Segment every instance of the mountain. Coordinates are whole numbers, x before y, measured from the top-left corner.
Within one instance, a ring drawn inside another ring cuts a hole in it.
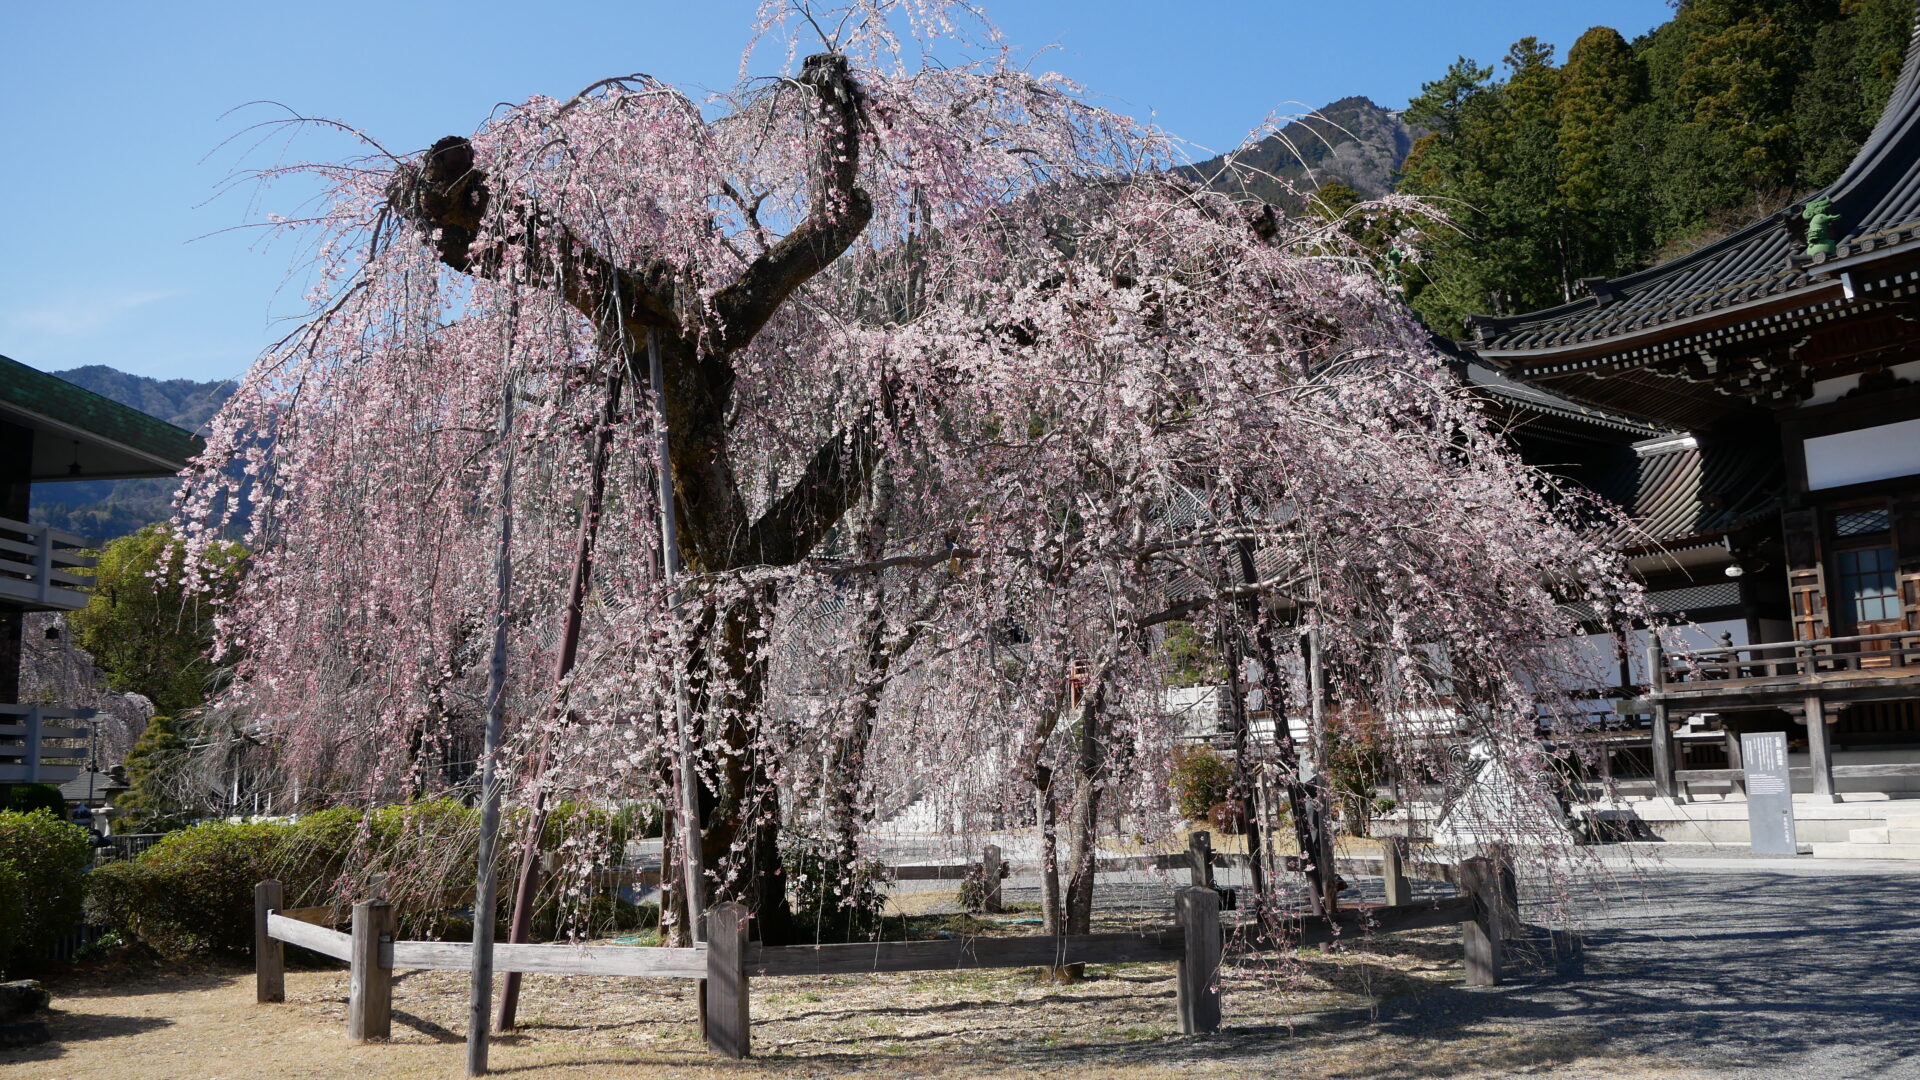
[[[133,533],[146,525],[170,518],[176,481],[168,478],[130,480],[59,482],[35,484],[31,507],[31,519],[101,542]],[[184,379],[158,380],[125,372],[103,365],[89,365],[56,373],[57,377],[190,431],[203,432],[209,420],[235,389],[229,380],[199,382]]]
[[[1187,167],[1179,171],[1215,190],[1245,192],[1277,205],[1298,206],[1302,197],[1330,181],[1342,182],[1365,197],[1380,196],[1392,189],[1397,173],[1422,130],[1408,125],[1399,111],[1385,109],[1366,97],[1343,98],[1291,123],[1253,146]]]

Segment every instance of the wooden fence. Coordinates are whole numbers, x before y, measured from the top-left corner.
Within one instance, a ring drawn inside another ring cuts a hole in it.
[[[1511,872],[1484,858],[1467,860],[1454,869],[1460,895],[1417,903],[1405,902],[1406,882],[1390,846],[1379,870],[1401,871],[1399,903],[1348,908],[1330,916],[1291,919],[1277,939],[1248,935],[1231,938],[1222,931],[1220,893],[1211,886],[1211,871],[1221,857],[1196,842],[1188,853],[1114,860],[1117,869],[1144,869],[1160,858],[1187,860],[1198,881],[1175,892],[1176,926],[1143,932],[1001,937],[770,947],[747,941],[747,910],[732,902],[709,910],[707,942],[686,948],[501,943],[494,946],[495,971],[704,980],[701,1022],[709,1048],[732,1059],[747,1056],[751,1045],[750,984],[754,978],[1104,964],[1171,962],[1176,965],[1176,1007],[1182,1033],[1216,1032],[1222,1021],[1218,973],[1225,958],[1373,933],[1388,933],[1458,924],[1463,927],[1466,983],[1477,987],[1498,984],[1503,940],[1518,926]],[[291,943],[351,965],[347,1034],[356,1042],[384,1038],[390,1034],[392,972],[397,969],[471,970],[471,942],[395,941],[392,907],[382,900],[352,905],[351,932],[341,932],[283,911],[281,884],[266,880],[256,890],[257,1001],[284,1001],[284,943]],[[998,852],[990,848],[987,863],[991,867]]]

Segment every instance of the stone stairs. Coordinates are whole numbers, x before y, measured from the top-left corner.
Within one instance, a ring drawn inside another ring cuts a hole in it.
[[[1815,858],[1870,859],[1920,861],[1920,819],[1904,815],[1885,825],[1849,830],[1847,842],[1811,844],[1812,852]]]

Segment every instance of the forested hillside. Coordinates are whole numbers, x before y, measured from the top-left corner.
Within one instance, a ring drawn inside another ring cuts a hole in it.
[[[1670,21],[1631,43],[1609,27],[1594,27],[1575,41],[1561,62],[1555,46],[1527,36],[1516,43],[1495,68],[1463,57],[1410,104],[1404,120],[1427,131],[1407,157],[1399,190],[1435,199],[1454,217],[1462,232],[1440,238],[1407,286],[1412,304],[1437,331],[1458,335],[1466,315],[1517,313],[1559,304],[1575,296],[1580,277],[1618,275],[1682,253],[1773,211],[1835,179],[1870,131],[1899,74],[1915,11],[1913,0],[1685,0]]]
[[[99,542],[134,533],[144,526],[171,517],[171,500],[178,481],[161,479],[55,482],[34,485],[31,508],[32,519]],[[233,390],[232,381],[158,380],[128,373],[103,365],[89,365],[55,373],[58,377],[190,431],[200,432]]]

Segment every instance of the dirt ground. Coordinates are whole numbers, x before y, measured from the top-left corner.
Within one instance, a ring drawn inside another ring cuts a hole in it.
[[[641,1080],[704,1076],[977,1078],[1006,1076],[1109,1077],[1484,1078],[1539,1075],[1573,1078],[1659,1077],[1686,1080],[1707,1075],[1605,1053],[1571,1026],[1543,1031],[1478,1021],[1436,1032],[1386,1023],[1378,1002],[1458,994],[1460,944],[1456,932],[1434,931],[1305,955],[1289,973],[1231,973],[1224,985],[1227,1030],[1210,1037],[1177,1034],[1171,965],[1095,966],[1084,983],[1042,983],[1031,970],[759,980],[753,985],[754,1060],[735,1064],[711,1058],[698,1039],[691,983],[535,975],[527,979],[522,1031],[497,1041],[491,1055],[496,1073],[516,1078],[617,1077]],[[0,1053],[0,1077],[42,1080],[237,1080],[261,1077],[375,1080],[458,1077],[464,1064],[465,974],[404,972],[395,980],[393,1040],[384,1044],[354,1046],[345,1039],[346,973],[340,970],[290,971],[285,1005],[255,1005],[250,971],[224,966],[185,971],[148,964],[98,962],[48,984],[56,993],[51,1045]]]

